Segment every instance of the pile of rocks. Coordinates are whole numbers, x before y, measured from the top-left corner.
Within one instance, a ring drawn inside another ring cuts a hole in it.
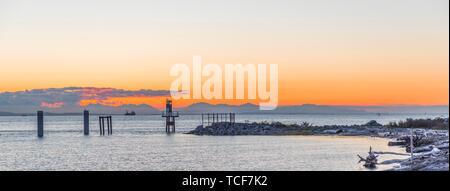
[[[214,123],[213,125],[204,127],[203,126],[199,126],[195,129],[187,133],[187,134],[220,136],[229,135],[281,135],[298,130],[299,126],[289,126],[278,123],[267,124],[259,123],[232,123],[222,122],[220,123]]]
[[[220,123],[215,123],[209,126],[199,126],[195,129],[187,133],[189,134],[202,135],[216,135],[214,136],[227,135],[330,135],[353,136],[369,136],[394,137],[400,133],[407,132],[407,130],[403,128],[396,129],[394,128],[385,128],[375,121],[370,121],[369,123],[362,125],[336,125],[316,126],[312,126],[306,123],[300,125],[296,124],[284,124],[279,122],[267,123],[228,123],[224,122]]]

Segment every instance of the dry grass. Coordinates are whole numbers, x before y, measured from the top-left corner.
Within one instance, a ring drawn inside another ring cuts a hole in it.
[[[447,119],[443,118],[427,119],[410,119],[410,118],[404,121],[395,122],[391,122],[386,126],[388,127],[401,128],[420,128],[439,129],[449,129],[448,118]]]

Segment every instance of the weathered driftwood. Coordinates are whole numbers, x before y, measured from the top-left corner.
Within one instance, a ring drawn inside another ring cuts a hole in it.
[[[378,155],[383,154],[395,155],[410,156],[410,154],[401,153],[391,152],[387,152],[379,151],[377,152],[373,152],[373,153]]]
[[[378,163],[378,159],[376,158],[380,155],[376,155],[373,151],[372,153],[372,148],[371,146],[368,153],[369,155],[365,158],[364,158],[359,155],[357,155],[360,159],[361,160],[357,163],[364,162],[365,162],[364,167],[372,169],[377,167],[376,166]]]
[[[406,146],[407,144],[407,142],[402,140],[397,140],[393,141],[389,141],[388,143],[388,146]]]
[[[414,132],[413,136],[407,135],[400,137],[395,141],[391,141],[387,144],[390,146],[402,146],[406,147],[406,151],[409,152],[411,152],[411,140],[414,150],[414,152],[417,152],[416,149],[423,146],[428,145],[433,142],[436,141],[426,136],[422,133],[418,132]],[[411,139],[412,136],[412,141]]]

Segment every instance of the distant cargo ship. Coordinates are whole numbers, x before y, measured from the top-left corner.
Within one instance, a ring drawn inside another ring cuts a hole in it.
[[[137,114],[133,111],[130,112],[126,111],[125,115],[128,116],[133,116]]]

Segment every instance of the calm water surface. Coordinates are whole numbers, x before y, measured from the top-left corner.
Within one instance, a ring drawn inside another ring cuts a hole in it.
[[[36,138],[36,117],[32,116],[22,117],[0,117],[0,170],[309,170],[364,170],[358,162],[357,154],[366,155],[369,146],[381,151],[404,152],[402,148],[394,147],[388,147],[386,139],[366,137],[299,136],[223,136],[219,137],[186,135],[182,133],[193,129],[200,124],[200,116],[194,115],[184,115],[177,122],[177,134],[169,135],[164,134],[164,122],[160,116],[113,116],[114,135],[101,137],[98,132],[98,116],[91,116],[91,136],[82,136],[82,116],[45,116],[45,137],[41,139]],[[317,125],[336,124],[361,124],[373,119],[383,123],[394,121],[403,120],[408,117],[419,118],[445,116],[449,115],[432,115],[417,114],[413,115],[259,115],[237,115],[237,121],[280,121],[286,123],[299,123],[306,121]],[[379,159],[384,160],[402,157],[397,156],[384,155]],[[381,166],[378,170],[386,169],[390,166]]]

